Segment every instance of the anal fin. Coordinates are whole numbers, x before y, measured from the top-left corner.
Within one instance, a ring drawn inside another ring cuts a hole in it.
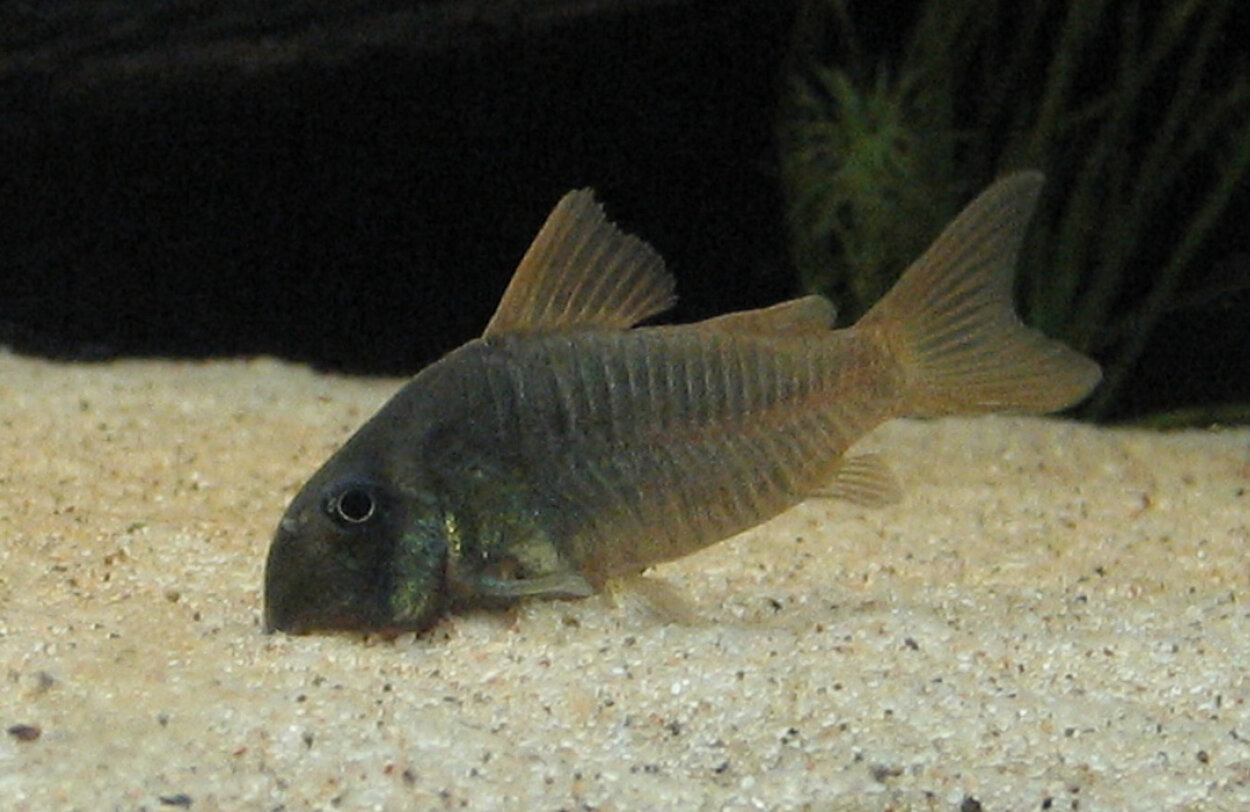
[[[829,487],[813,494],[813,496],[843,499],[859,505],[870,507],[880,507],[899,502],[902,497],[901,487],[883,459],[878,454],[863,454],[843,458]]]

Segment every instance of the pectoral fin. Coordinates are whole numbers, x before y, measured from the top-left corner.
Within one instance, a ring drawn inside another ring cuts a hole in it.
[[[835,473],[833,481],[827,489],[817,492],[814,496],[838,498],[869,507],[879,507],[896,503],[901,500],[902,492],[900,486],[882,458],[874,453],[844,458]]]
[[[658,253],[645,242],[622,231],[608,221],[589,188],[568,193],[556,205],[520,263],[483,335],[487,337],[512,332],[548,332],[576,327],[626,329],[645,318],[668,309],[675,302],[674,283]]]

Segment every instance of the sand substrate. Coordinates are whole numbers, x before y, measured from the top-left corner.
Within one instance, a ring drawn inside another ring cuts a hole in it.
[[[795,809],[1250,809],[1250,568],[1250,430],[1158,433],[1088,427],[1054,420],[999,417],[889,423],[859,445],[886,454],[907,490],[900,505],[874,510],[827,499],[814,499],[757,529],[653,573],[685,602],[676,608],[640,589],[578,602],[538,602],[511,612],[452,617],[423,638],[263,635],[260,626],[262,564],[273,527],[299,485],[400,383],[324,376],[277,362],[57,364],[0,353],[0,807],[7,809]]]

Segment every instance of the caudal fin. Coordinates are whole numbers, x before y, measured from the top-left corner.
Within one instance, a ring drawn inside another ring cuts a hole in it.
[[[1044,178],[1038,172],[1021,172],[1000,180],[975,199],[939,236],[929,249],[905,272],[895,287],[862,318],[858,326],[882,329],[901,364],[906,390],[903,412],[918,415],[1004,411],[1047,412],[1062,409],[1083,399],[1099,381],[1102,373],[1094,361],[1022,324],[1012,306],[1013,269]]]

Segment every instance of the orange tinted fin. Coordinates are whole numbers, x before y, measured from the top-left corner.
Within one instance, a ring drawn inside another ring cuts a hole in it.
[[[830,486],[812,495],[817,496],[843,499],[866,507],[878,507],[896,503],[901,500],[902,493],[897,481],[882,458],[875,454],[863,454],[858,456],[844,457],[836,471]]]
[[[1084,399],[1102,376],[1096,362],[1022,324],[1012,306],[1013,269],[1044,178],[1038,172],[1021,172],[997,182],[971,203],[941,234],[923,256],[908,269],[893,289],[863,317],[857,326],[882,330],[907,384],[902,413],[931,415],[988,411],[1048,412],[1064,408]]]
[[[836,315],[834,305],[822,296],[813,295],[780,303],[769,307],[732,313],[705,320],[694,325],[701,329],[716,330],[728,332],[763,334],[795,334],[825,332],[831,329]]]
[[[518,266],[483,337],[512,332],[548,332],[577,327],[591,327],[625,329],[647,317],[668,309],[675,302],[674,281],[665,269],[663,260],[646,242],[623,232],[608,221],[590,189],[568,192],[555,207]]]

